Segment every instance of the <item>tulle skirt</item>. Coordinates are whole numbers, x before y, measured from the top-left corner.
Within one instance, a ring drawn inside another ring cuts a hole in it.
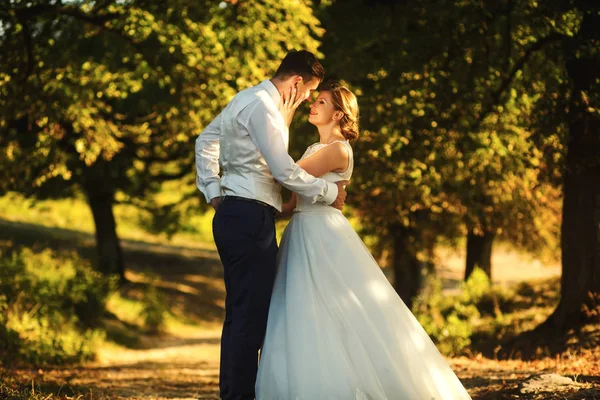
[[[357,234],[342,213],[330,207],[324,207],[314,210],[295,213],[284,233],[279,253],[278,268],[270,309],[266,336],[260,360],[256,388],[256,399],[261,400],[367,400],[413,400],[470,399],[469,395],[419,323],[399,297]]]

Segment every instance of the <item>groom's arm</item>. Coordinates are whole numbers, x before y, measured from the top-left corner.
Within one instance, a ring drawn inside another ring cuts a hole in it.
[[[215,205],[212,200],[221,197],[220,178],[219,173],[220,137],[222,114],[219,114],[203,131],[196,140],[195,145],[196,177],[196,183],[198,188],[204,195],[208,203]]]
[[[242,124],[261,153],[275,179],[288,189],[309,199],[313,202],[322,202],[331,206],[338,196],[338,185],[316,178],[305,171],[297,164],[293,160],[289,155],[283,140],[282,133],[285,129],[283,118],[276,108],[266,106],[262,101],[257,101],[252,104],[238,116],[238,121]]]

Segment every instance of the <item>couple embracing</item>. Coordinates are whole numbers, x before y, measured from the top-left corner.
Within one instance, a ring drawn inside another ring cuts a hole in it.
[[[355,94],[338,82],[323,82],[325,71],[314,55],[307,51],[292,51],[284,58],[274,77],[237,94],[225,108],[205,129],[196,141],[197,187],[216,210],[213,222],[214,239],[223,265],[226,291],[226,313],[221,340],[220,397],[224,400],[413,400],[470,399],[469,395],[421,326],[396,293],[359,237],[341,212],[346,196],[345,186],[350,181],[354,166],[351,142],[358,138],[358,106]],[[289,127],[296,108],[302,103],[311,100],[317,88],[319,94],[310,106],[309,122],[317,128],[320,140],[309,147],[297,163],[288,155]],[[279,247],[276,240],[275,219],[291,217]],[[282,205],[281,184],[293,192],[290,202]]]

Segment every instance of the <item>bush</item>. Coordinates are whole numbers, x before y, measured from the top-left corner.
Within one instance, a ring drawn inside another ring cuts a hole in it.
[[[164,330],[166,324],[167,304],[164,294],[157,289],[158,276],[152,273],[146,272],[149,282],[143,293],[142,303],[143,307],[141,315],[144,319],[144,327],[151,333],[158,333]]]
[[[481,269],[475,269],[468,281],[462,284],[461,293],[453,296],[444,296],[440,279],[436,277],[430,277],[425,287],[419,296],[415,299],[413,311],[420,323],[442,353],[448,355],[455,355],[460,353],[471,344],[471,338],[481,318],[480,312],[477,306],[481,300],[491,292],[491,285],[488,277]]]
[[[0,360],[5,359],[12,359],[18,355],[17,351],[22,345],[22,340],[17,332],[8,327],[8,306],[6,296],[0,294],[0,356],[2,356]]]
[[[95,329],[99,324],[104,313],[107,296],[114,286],[116,280],[106,278],[80,259],[76,254],[61,254],[48,250],[38,253],[25,249],[11,254],[0,254],[0,307],[2,311],[0,322],[0,356],[4,362],[17,361],[38,364],[77,362],[92,359],[95,354],[95,348],[104,335],[102,331]]]

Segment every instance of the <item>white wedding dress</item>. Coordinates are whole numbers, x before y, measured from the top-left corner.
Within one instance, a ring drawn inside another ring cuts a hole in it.
[[[340,211],[321,204],[310,204],[298,196],[297,208],[283,235],[278,258],[278,270],[271,302],[266,336],[260,360],[256,386],[256,400],[415,400],[470,399],[469,395],[421,326],[399,297],[355,231]],[[350,153],[350,165],[345,173],[330,173],[322,177],[331,182],[349,179],[353,169],[352,150],[348,142],[344,142]],[[309,147],[302,158],[308,157],[325,146],[319,143]]]

